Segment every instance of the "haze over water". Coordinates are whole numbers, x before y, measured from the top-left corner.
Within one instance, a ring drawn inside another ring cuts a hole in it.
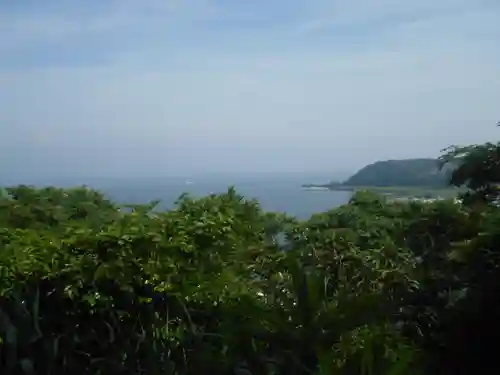
[[[176,199],[184,192],[188,193],[194,197],[198,197],[214,193],[224,193],[230,185],[234,185],[237,192],[247,198],[256,198],[265,211],[283,212],[301,219],[307,219],[310,215],[330,209],[347,203],[351,193],[343,191],[312,191],[302,190],[300,185],[311,181],[302,180],[298,177],[294,178],[276,177],[272,178],[241,177],[233,180],[206,178],[188,180],[171,178],[160,182],[149,181],[141,181],[116,184],[111,183],[101,189],[106,195],[117,202],[142,204],[155,199],[161,200],[161,208],[172,208]]]

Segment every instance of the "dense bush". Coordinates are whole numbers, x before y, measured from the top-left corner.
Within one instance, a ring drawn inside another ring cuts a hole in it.
[[[198,199],[182,196],[173,211],[158,212],[153,205],[121,208],[88,188],[62,189],[21,186],[3,190],[0,200],[0,372],[4,374],[327,374],[446,374],[493,373],[496,369],[495,338],[500,337],[498,325],[500,298],[500,262],[497,249],[500,238],[500,210],[486,198],[485,204],[468,206],[449,201],[429,203],[387,202],[384,197],[364,192],[356,193],[348,204],[301,222],[281,214],[263,213],[257,202],[245,200],[230,188],[227,193]],[[459,171],[462,181],[467,171],[464,166]]]

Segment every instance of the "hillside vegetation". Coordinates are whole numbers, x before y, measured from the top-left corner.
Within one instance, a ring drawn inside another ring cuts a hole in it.
[[[425,375],[498,374],[498,344],[500,317],[500,210],[496,204],[500,177],[500,144],[490,144],[463,149],[450,149],[442,160],[463,160],[450,182],[469,189],[462,206],[450,200],[431,203],[390,203],[382,196],[358,191],[348,204],[301,221],[278,214],[263,212],[256,201],[247,201],[231,188],[226,193],[197,199],[181,196],[174,211],[156,212],[153,203],[124,210],[89,188],[62,189],[19,186],[5,189],[0,197],[0,374],[12,374],[152,374],[359,375]]]
[[[395,160],[379,161],[364,167],[357,172],[345,181],[342,185],[353,186],[366,186],[385,187],[389,186],[414,187],[444,187],[448,185],[450,174],[448,169],[440,170],[439,159],[405,159],[403,160]]]

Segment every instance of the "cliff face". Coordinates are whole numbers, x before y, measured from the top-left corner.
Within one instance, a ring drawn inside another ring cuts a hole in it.
[[[437,159],[405,159],[403,160],[395,160],[379,161],[364,167],[357,172],[343,183],[343,185],[352,186],[416,186],[439,187],[447,185],[450,169],[446,168],[441,171],[439,169],[439,164]]]

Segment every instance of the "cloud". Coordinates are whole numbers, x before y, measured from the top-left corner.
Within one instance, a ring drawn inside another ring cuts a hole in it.
[[[224,54],[231,50],[234,55],[273,53],[277,51],[282,54],[298,49],[308,54],[308,49],[333,49],[337,52],[346,49],[375,47],[396,41],[407,42],[408,38],[425,43],[427,35],[431,42],[436,38],[450,37],[455,41],[458,37],[454,33],[489,25],[481,19],[494,21],[500,6],[495,0],[444,0],[437,2],[428,0],[414,1],[382,0],[312,0],[308,1],[294,0],[238,2],[225,0],[147,0],[143,1],[119,0],[89,1],[83,5],[75,0],[64,1],[49,0],[42,2],[27,1],[27,5],[14,7],[9,2],[0,5],[0,53],[7,57],[0,62],[0,66],[13,68],[21,66],[88,65],[115,63],[127,60],[137,61],[143,54],[145,60],[172,58],[187,54]],[[474,21],[470,25],[466,22],[447,29],[446,25],[463,21]],[[496,22],[491,22],[489,28],[497,33]],[[408,32],[408,28],[418,28],[420,34]]]
[[[305,23],[305,29],[315,30],[331,27],[360,27],[373,25],[378,26],[382,23],[387,23],[392,24],[411,22],[423,18],[449,14],[458,11],[466,11],[471,8],[476,9],[482,6],[477,4],[471,7],[471,2],[464,0],[445,0],[438,2],[432,2],[427,0],[417,1],[379,0],[380,1],[368,0],[355,0],[351,1],[319,1],[313,2],[317,5],[311,8],[310,20]]]
[[[3,28],[9,32],[0,37],[0,52],[10,50],[9,62],[0,63],[0,131],[10,135],[0,139],[0,159],[16,159],[15,168],[34,173],[97,175],[145,175],[213,171],[320,171],[353,169],[376,159],[435,155],[448,144],[481,142],[496,136],[500,93],[500,26],[494,21],[500,14],[500,5],[491,1],[444,0],[438,3],[387,0],[267,2],[261,0],[250,3],[200,0],[171,2],[100,1],[77,7],[73,3],[57,9],[5,9]]]

